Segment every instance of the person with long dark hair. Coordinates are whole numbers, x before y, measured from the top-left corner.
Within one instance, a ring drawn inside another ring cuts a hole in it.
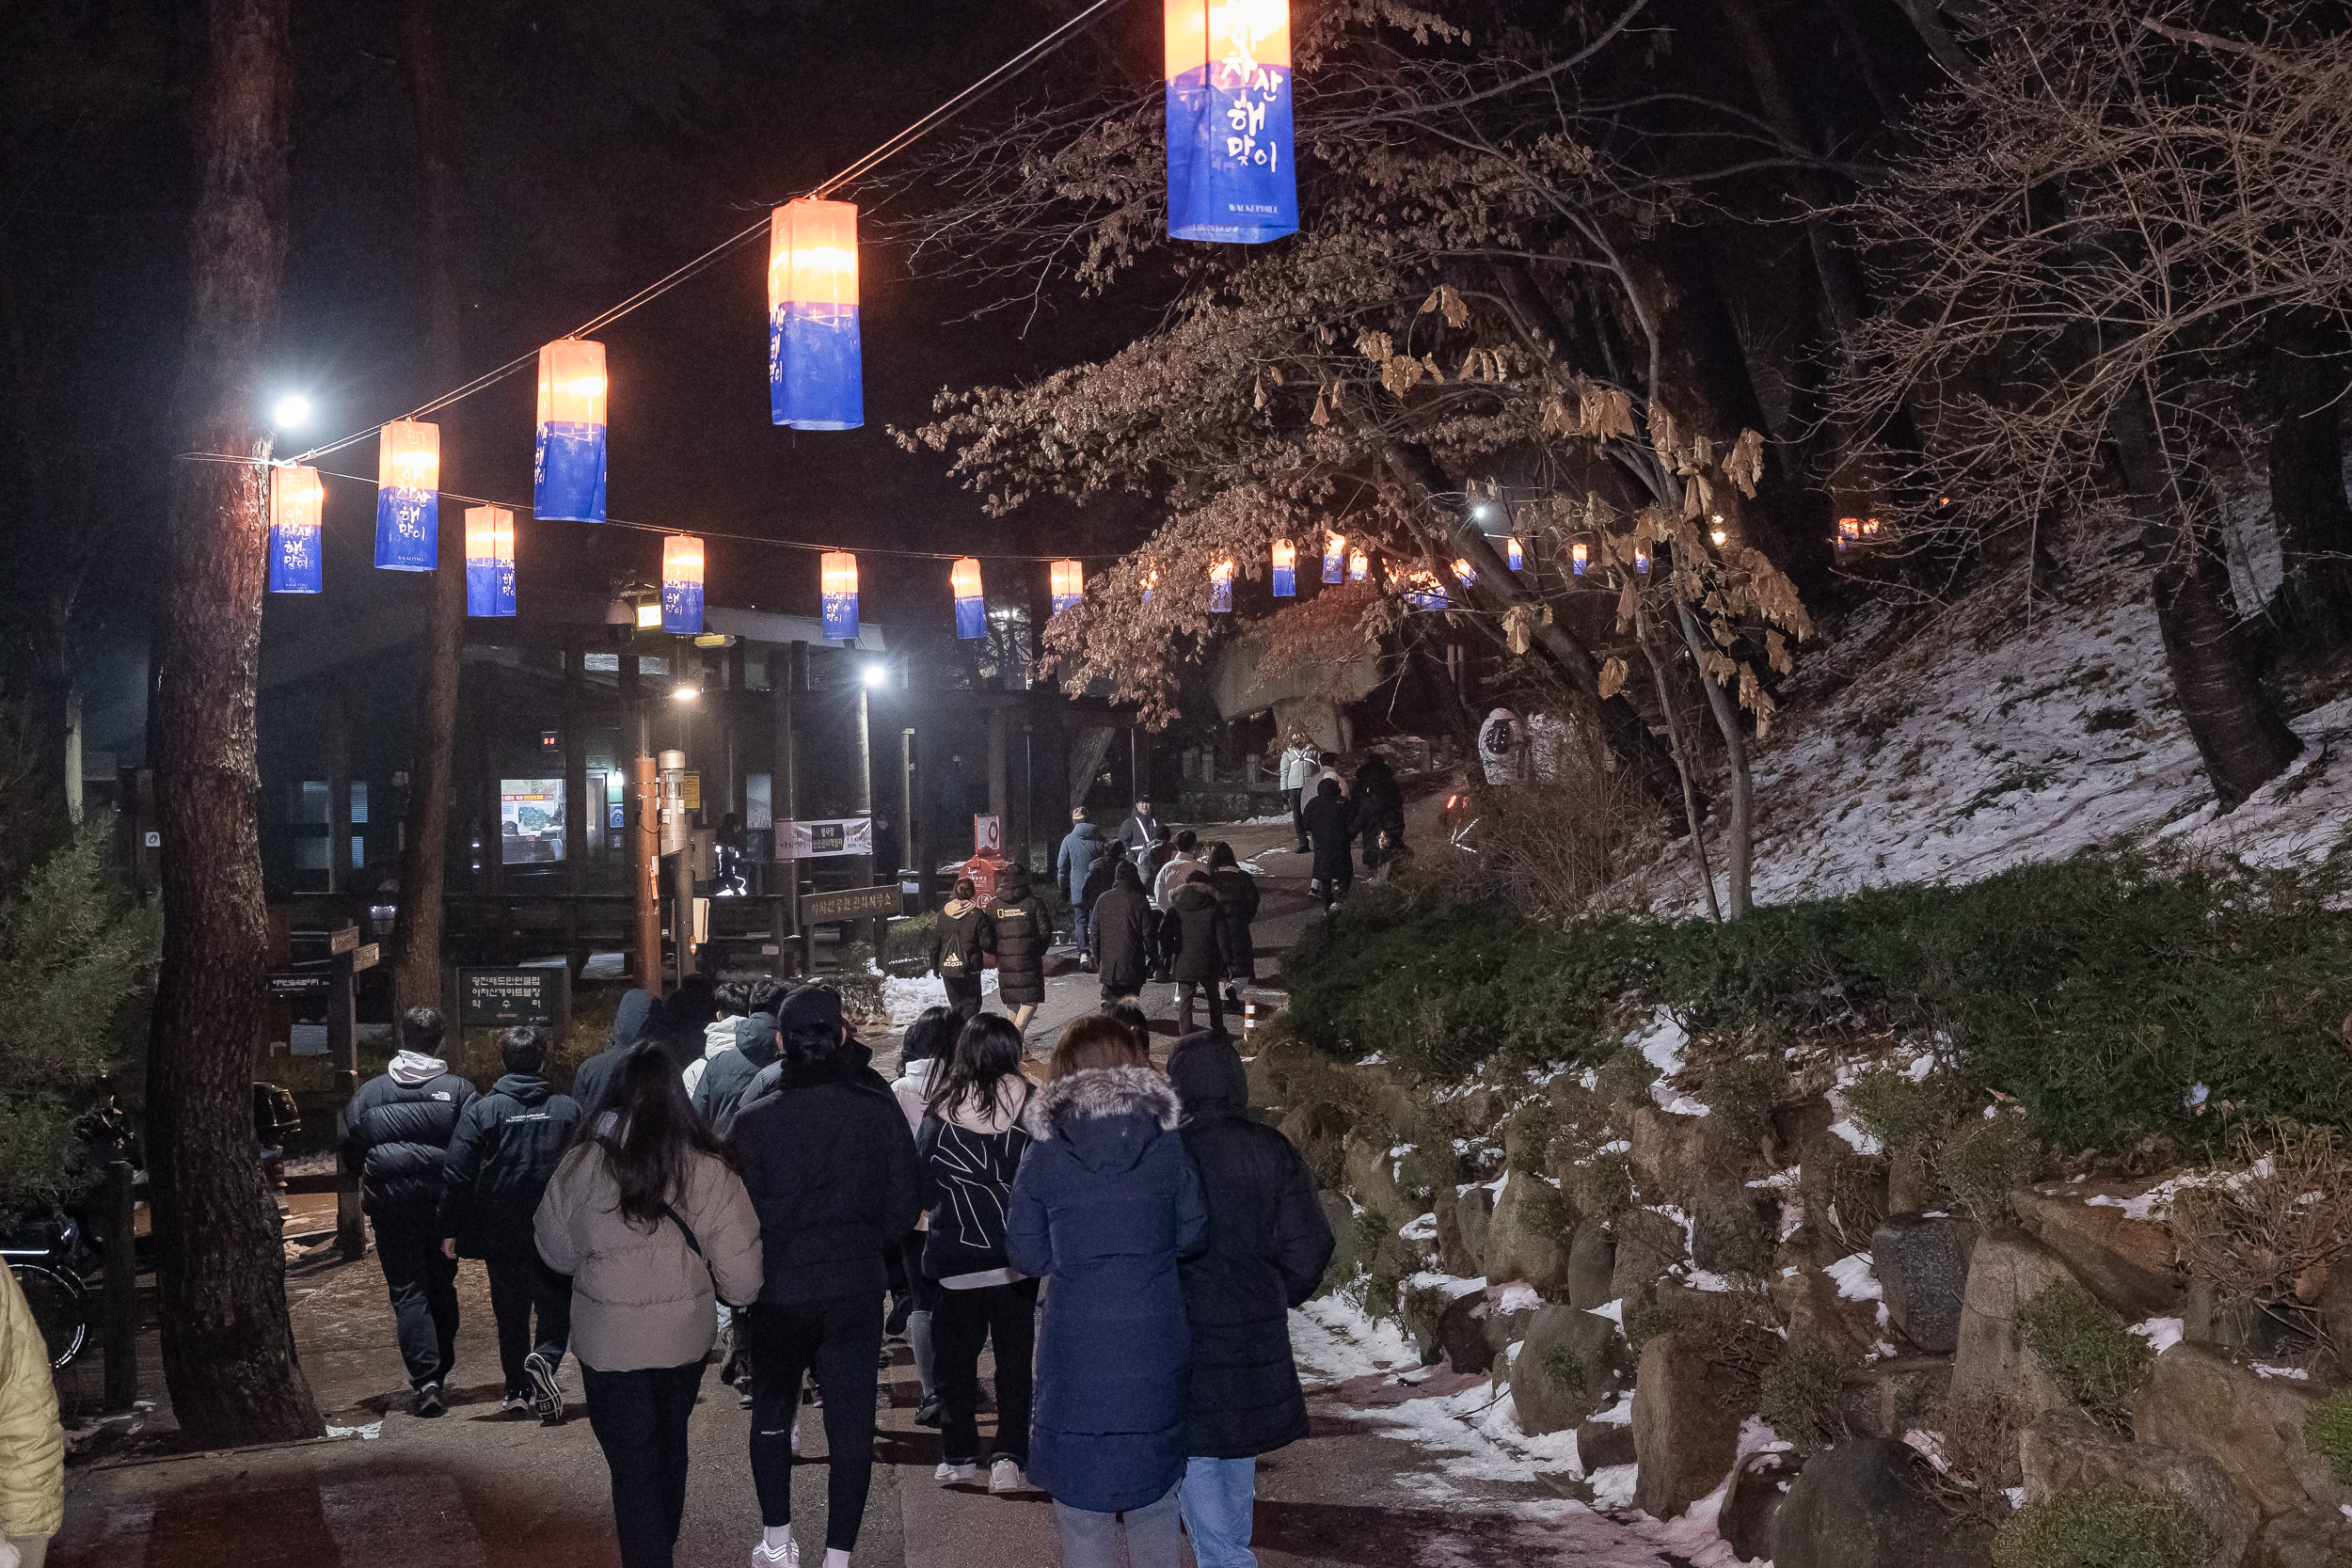
[[[535,1246],[547,1267],[572,1277],[571,1346],[586,1385],[591,1426],[610,1467],[615,1529],[623,1568],[671,1568],[686,1497],[688,1422],[716,1330],[714,1298],[744,1303],[757,1293],[762,1280],[762,1243],[751,1200],[726,1152],[688,1103],[674,1060],[657,1046],[644,1046],[622,1057],[603,1087],[599,1107],[581,1120],[533,1217]]]
[[[963,1018],[947,1006],[927,1008],[904,1033],[901,1045],[901,1075],[892,1086],[911,1127],[919,1133],[933,1085],[947,1069]],[[902,1243],[901,1267],[906,1277],[907,1306],[902,1331],[914,1356],[921,1394],[914,1420],[918,1426],[938,1427],[944,1419],[935,1379],[933,1326],[940,1287],[922,1274],[922,1256],[927,1238],[924,1219],[920,1219]]]
[[[934,1367],[943,1419],[943,1459],[935,1478],[949,1482],[972,1480],[978,1465],[977,1366],[983,1345],[994,1340],[997,1424],[988,1487],[998,1494],[1023,1490],[1028,1451],[1032,1358],[1038,1283],[1010,1267],[1004,1253],[1009,1193],[1031,1137],[1020,1123],[1032,1091],[1021,1069],[1025,1048],[1020,1032],[1001,1015],[985,1014],[965,1023],[945,1072],[937,1076],[916,1140],[923,1174],[928,1226],[920,1273],[934,1284]]]

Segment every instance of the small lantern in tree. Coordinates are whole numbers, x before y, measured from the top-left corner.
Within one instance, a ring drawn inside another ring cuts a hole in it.
[[[1524,570],[1524,551],[1522,542],[1518,536],[1513,535],[1506,539],[1506,561],[1509,571],[1517,572]]]
[[[1276,540],[1272,546],[1271,592],[1274,596],[1295,596],[1295,547],[1290,540]]]
[[[702,538],[675,533],[664,538],[661,576],[661,630],[674,635],[700,635],[704,627],[705,585],[705,549]]]
[[[977,559],[966,557],[954,561],[950,576],[958,639],[977,640],[986,635],[986,619],[980,563]]]
[[[1209,610],[1213,612],[1231,612],[1232,609],[1232,585],[1235,568],[1232,561],[1228,559],[1213,563],[1210,572]]]
[[[858,575],[855,556],[850,552],[831,551],[823,553],[820,563],[820,591],[823,626],[827,638],[845,642],[855,641],[859,635]]]
[[[1053,610],[1056,614],[1073,608],[1082,602],[1084,595],[1084,566],[1078,560],[1065,559],[1052,562],[1050,570]]]
[[[1465,558],[1456,558],[1452,564],[1452,571],[1458,581],[1466,585],[1473,583],[1477,580],[1477,574]]]
[[[1327,585],[1343,582],[1346,562],[1345,547],[1346,540],[1344,534],[1327,531],[1322,560],[1322,582]]]
[[[1349,555],[1348,580],[1353,583],[1366,582],[1369,573],[1369,556],[1367,551],[1358,548]]]
[[[486,505],[469,508],[465,515],[468,615],[485,617],[511,617],[516,613],[515,565],[515,531],[512,512],[507,509]]]
[[[804,198],[776,208],[771,214],[769,280],[771,415],[773,423],[804,430],[857,429],[863,422],[859,277],[855,203]]]
[[[410,420],[386,422],[379,434],[379,470],[374,563],[379,569],[427,573],[437,567],[438,536],[438,426]]]
[[[316,468],[305,466],[284,465],[271,468],[267,589],[271,593],[315,594],[323,590],[323,568],[320,547],[323,509],[323,484]]]
[[[1571,543],[1570,549],[1571,567],[1573,575],[1581,577],[1587,575],[1590,562],[1589,550],[1586,543],[1580,540]]]

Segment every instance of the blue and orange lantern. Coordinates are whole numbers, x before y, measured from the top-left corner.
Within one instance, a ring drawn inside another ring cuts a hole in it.
[[[1477,579],[1477,574],[1466,559],[1458,558],[1452,562],[1452,571],[1457,580],[1466,585],[1474,583]]]
[[[1295,547],[1290,540],[1275,540],[1272,546],[1271,592],[1274,596],[1295,596]]]
[[[859,280],[855,203],[802,198],[772,211],[769,278],[771,415],[773,423],[803,430],[842,430],[861,427],[863,420]]]
[[[543,346],[539,357],[533,511],[537,517],[603,523],[606,519],[607,461],[607,382],[604,345],[591,341],[565,339]]]
[[[1208,609],[1213,612],[1231,612],[1232,609],[1232,586],[1235,569],[1234,563],[1230,558],[1214,563],[1210,570],[1210,586]]]
[[[1327,531],[1322,558],[1321,581],[1327,586],[1343,582],[1346,561],[1345,549],[1346,539],[1343,534]]]
[[[466,567],[468,615],[483,617],[511,617],[516,614],[515,559],[515,531],[512,512],[504,508],[485,505],[469,508],[465,513]]]
[[[1369,569],[1369,556],[1367,551],[1359,548],[1350,552],[1348,567],[1348,580],[1352,583],[1361,583],[1367,579]]]
[[[408,572],[431,572],[437,567],[438,537],[438,432],[436,424],[410,420],[386,422],[379,432],[379,484],[376,519],[374,563],[380,569]]]
[[[1517,536],[1509,536],[1506,540],[1506,560],[1508,569],[1514,572],[1524,570],[1524,551],[1521,540]]]
[[[1296,177],[1293,165],[1293,82],[1288,0],[1164,0],[1165,65],[1169,232],[1172,238],[1247,244],[1264,243],[1297,231]]]
[[[675,534],[664,536],[661,573],[661,630],[674,635],[697,636],[703,632],[705,599],[705,542],[697,536]]]
[[[286,464],[270,469],[267,589],[270,593],[316,594],[323,590],[323,568],[320,548],[324,493],[322,480],[314,467]]]
[[[986,614],[980,563],[977,559],[967,557],[955,560],[950,575],[958,638],[961,640],[978,640],[986,635]]]
[[[849,551],[824,551],[820,562],[820,594],[824,632],[829,639],[846,642],[855,641],[859,634],[858,576],[855,556]]]
[[[1647,576],[1651,569],[1651,553],[1647,544],[1637,544],[1634,548],[1633,566],[1636,574]]]
[[[1404,601],[1409,609],[1419,611],[1433,611],[1446,610],[1449,605],[1449,596],[1434,574],[1425,569],[1416,569],[1406,577],[1401,586]]]
[[[1588,546],[1582,540],[1571,543],[1570,551],[1571,567],[1574,575],[1580,577],[1586,575],[1589,565],[1589,553]]]
[[[1056,614],[1075,607],[1083,601],[1085,581],[1083,563],[1073,559],[1053,561],[1050,567],[1052,607]]]

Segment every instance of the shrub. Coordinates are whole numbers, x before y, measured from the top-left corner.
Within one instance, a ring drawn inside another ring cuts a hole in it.
[[[2131,1390],[2153,1354],[2146,1341],[2135,1336],[2085,1290],[2071,1280],[2062,1280],[2045,1289],[2018,1311],[2016,1323],[2024,1345],[2033,1353],[2059,1388],[2092,1416],[2112,1426],[2122,1426],[2127,1418]]]
[[[885,1012],[883,979],[874,962],[874,949],[868,942],[845,943],[838,951],[837,969],[823,979],[839,993],[845,1014],[852,1020],[879,1018]]]
[[[1651,1339],[1673,1329],[1675,1325],[1671,1315],[1662,1307],[1650,1300],[1626,1304],[1622,1310],[1622,1326],[1629,1340],[1637,1353]]]
[[[2032,1178],[2040,1148],[2024,1117],[2007,1114],[1969,1121],[1944,1146],[1934,1163],[1935,1175],[1969,1217],[1980,1226],[1991,1226],[2010,1215],[2012,1192]]]
[[[1430,1208],[1438,1192],[1451,1188],[1460,1177],[1460,1167],[1450,1145],[1434,1139],[1416,1144],[1398,1161],[1395,1179],[1401,1194],[1422,1211]]]
[[[1611,1150],[1595,1155],[1575,1173],[1574,1195],[1577,1205],[1587,1214],[1602,1217],[1615,1213],[1630,1206],[1633,1195],[1629,1156],[1623,1150]]]
[[[1759,1381],[1759,1413],[1780,1437],[1793,1445],[1799,1453],[1808,1456],[1845,1435],[1846,1424],[1839,1404],[1842,1376],[1837,1361],[1828,1351],[1818,1348],[1794,1348],[1784,1353],[1764,1370]]]
[[[2352,1389],[2337,1391],[2313,1404],[2307,1416],[2304,1432],[2306,1446],[2314,1453],[2328,1460],[2339,1481],[2352,1482]]]
[[[2274,1127],[2265,1138],[2242,1137],[2238,1152],[2245,1168],[2227,1180],[2182,1191],[2171,1206],[2170,1227],[2191,1276],[2212,1285],[2218,1300],[2231,1305],[2252,1304],[2294,1316],[2309,1312],[2301,1286],[2352,1244],[2352,1165],[2330,1128]]]
[[[1777,1056],[1743,1057],[1717,1069],[1705,1084],[1700,1095],[1713,1116],[1719,1118],[1725,1132],[1742,1144],[1755,1145],[1772,1129],[1772,1112],[1787,1083],[1787,1064]]]
[[[1866,1069],[1841,1091],[1854,1122],[1891,1150],[1925,1150],[1941,1140],[1964,1109],[1958,1088],[1946,1074],[1931,1072],[1918,1079],[1890,1066]]]
[[[1993,1568],[2197,1568],[2209,1549],[2209,1537],[2201,1521],[2186,1500],[2177,1495],[2086,1488],[2059,1494],[2018,1510],[1995,1534],[1992,1550]]]
[[[1597,1071],[1594,1092],[1613,1109],[1637,1106],[1647,1101],[1649,1087],[1660,1076],[1658,1069],[1637,1047],[1627,1045],[1613,1053]]]
[[[1569,1343],[1562,1342],[1551,1346],[1544,1354],[1542,1365],[1547,1375],[1564,1390],[1577,1394],[1584,1393],[1588,1386],[1588,1370]]]
[[[928,911],[914,916],[890,921],[885,930],[882,951],[882,963],[893,973],[900,973],[902,966],[914,965],[919,967],[927,965],[931,939],[937,925],[937,911]]]
[[[1557,1122],[1549,1104],[1541,1101],[1531,1101],[1513,1113],[1506,1126],[1504,1139],[1506,1168],[1522,1174],[1540,1175],[1546,1171],[1550,1142]]]

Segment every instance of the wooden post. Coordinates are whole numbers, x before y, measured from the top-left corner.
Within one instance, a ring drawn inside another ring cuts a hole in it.
[[[360,929],[355,924],[336,929],[330,936],[330,975],[327,1011],[328,1053],[336,1068],[340,1104],[347,1109],[360,1085],[356,1036],[356,1014],[353,956],[359,944]],[[345,1260],[358,1261],[366,1255],[366,1229],[360,1206],[359,1171],[339,1168],[337,1190],[337,1236],[339,1250]]]
[[[129,1410],[137,1399],[135,1220],[133,1171],[128,1162],[117,1160],[107,1164],[104,1183],[107,1227],[104,1249],[103,1320],[102,1340],[104,1362],[103,1408],[109,1412]]]
[[[636,975],[641,988],[659,993],[660,987],[660,803],[656,758],[641,754],[634,761],[636,809],[632,836],[632,886],[635,896],[636,934]]]
[[[930,876],[922,824],[917,771],[916,730],[912,726],[901,728],[901,765],[902,857],[915,877],[916,890],[911,913],[919,914],[927,911]]]

